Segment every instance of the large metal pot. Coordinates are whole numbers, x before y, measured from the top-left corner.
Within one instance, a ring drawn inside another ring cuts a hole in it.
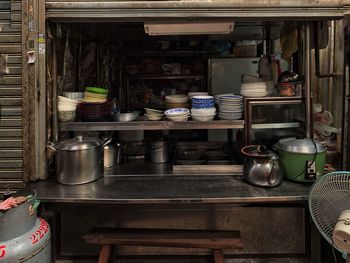
[[[326,147],[310,139],[285,138],[280,140],[274,147],[279,153],[282,165],[284,169],[287,179],[300,182],[312,182],[314,181],[323,174],[326,156]]]
[[[56,145],[50,144],[49,148],[56,151],[57,179],[61,184],[74,185],[88,183],[96,180],[103,176],[103,147],[112,140],[109,139],[103,142],[93,137],[76,136],[75,138],[63,141]]]
[[[240,150],[247,158],[244,164],[243,171],[246,180],[251,184],[264,187],[271,187],[279,185],[282,181],[283,177],[283,172],[280,168],[279,160],[277,155],[270,151],[266,150],[263,146],[257,145],[252,145],[244,147]]]

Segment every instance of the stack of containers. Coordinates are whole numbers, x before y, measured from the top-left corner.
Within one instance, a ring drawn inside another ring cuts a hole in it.
[[[188,108],[188,103],[189,97],[186,95],[182,95],[178,94],[180,95],[169,95],[165,97],[165,101],[166,107],[167,109],[182,108]]]
[[[216,110],[213,96],[206,95],[204,96],[193,96],[192,99],[192,103],[191,116],[193,120],[198,121],[209,121],[213,120],[216,114]]]
[[[74,121],[76,116],[76,111],[77,105],[79,102],[79,100],[76,100],[61,96],[58,96],[58,120],[67,122],[70,121]]]
[[[107,101],[108,91],[107,89],[95,87],[87,87],[84,93],[84,102],[103,103]]]
[[[188,109],[186,108],[173,108],[175,109],[170,109],[165,111],[164,113],[167,119],[171,120],[172,121],[187,121],[190,115],[190,113]]]
[[[95,87],[86,87],[84,94],[84,98],[82,102],[78,104],[77,108],[77,112],[79,116],[82,121],[90,122],[99,121],[105,121],[109,119],[111,115],[112,111],[112,102],[107,100],[108,94],[108,90],[103,88]]]

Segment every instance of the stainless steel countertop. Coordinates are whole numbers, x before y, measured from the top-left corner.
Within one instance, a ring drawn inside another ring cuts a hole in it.
[[[65,203],[92,203],[127,204],[155,204],[178,203],[200,203],[245,204],[268,203],[304,203],[307,201],[310,185],[301,184],[285,181],[279,186],[272,188],[263,188],[250,185],[245,182],[241,176],[213,175],[167,175],[161,176],[146,176],[104,177],[94,182],[82,185],[72,186],[62,185],[51,179],[30,184],[27,188],[35,189],[38,193],[38,197],[42,202]]]

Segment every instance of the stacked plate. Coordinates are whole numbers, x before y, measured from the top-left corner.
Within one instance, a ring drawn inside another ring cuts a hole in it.
[[[267,96],[271,94],[274,88],[274,84],[273,81],[266,81],[264,82],[258,82],[246,83],[242,83],[241,86],[240,94],[246,97],[263,97]]]
[[[186,108],[173,108],[175,109],[170,109],[164,112],[165,115],[167,119],[174,121],[187,121],[190,115],[190,113],[188,109]]]
[[[112,103],[111,101],[107,101],[102,103],[94,102],[88,102],[82,101],[84,102],[79,103],[77,107],[77,112],[82,121],[91,122],[100,121],[104,121],[108,120],[111,115],[112,111]]]
[[[243,97],[238,95],[224,95],[219,97],[219,113],[218,115],[220,119],[225,120],[237,120],[242,118],[243,112]]]
[[[166,107],[167,109],[182,108],[188,108],[188,101],[189,99],[187,95],[169,95],[165,97],[165,101]]]
[[[103,103],[107,101],[108,91],[107,89],[95,87],[87,87],[85,92],[84,93],[84,102]]]

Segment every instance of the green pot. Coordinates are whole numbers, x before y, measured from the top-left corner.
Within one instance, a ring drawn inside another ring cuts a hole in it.
[[[275,149],[278,150],[280,157],[280,161],[285,174],[286,178],[293,181],[304,182],[312,182],[314,181],[323,174],[325,164],[326,156],[326,147],[319,144],[309,139],[303,139],[287,138],[281,140],[275,145]],[[305,178],[305,175],[308,169],[312,169],[311,167],[307,167],[314,161],[315,167],[316,178]]]
[[[313,162],[315,154],[291,153],[281,150],[279,150],[280,159],[286,178],[290,180],[302,182],[309,182],[310,180],[305,179],[305,172],[309,161]],[[326,157],[326,152],[316,153],[315,163],[316,177],[317,178],[323,174]]]

